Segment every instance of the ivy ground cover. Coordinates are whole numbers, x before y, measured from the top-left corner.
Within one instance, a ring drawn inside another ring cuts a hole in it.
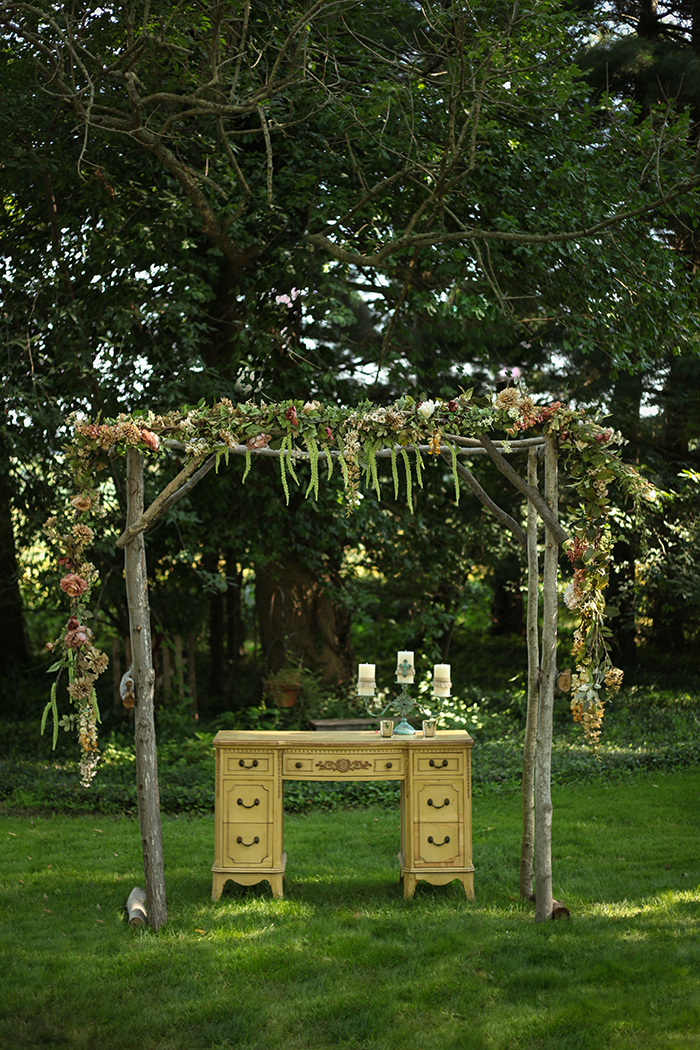
[[[6,816],[0,817],[1,926],[4,959],[0,1009],[0,1045],[16,1047],[194,1050],[217,1048],[326,1050],[329,1046],[366,1050],[501,1048],[697,1047],[700,1028],[700,851],[700,769],[643,774],[623,782],[567,785],[554,788],[555,895],[569,906],[572,918],[535,925],[532,906],[517,897],[521,799],[515,791],[475,793],[474,806],[475,903],[466,902],[460,888],[420,886],[413,901],[403,901],[397,881],[398,812],[387,807],[288,815],[285,831],[289,873],[285,901],[274,901],[267,887],[229,887],[219,903],[210,902],[213,817],[169,817],[163,826],[170,921],[158,934],[128,927],[122,907],[131,888],[142,880],[137,821],[122,817]]]

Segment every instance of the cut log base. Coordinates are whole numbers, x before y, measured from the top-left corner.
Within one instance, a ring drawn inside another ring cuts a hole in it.
[[[145,890],[139,887],[134,887],[129,896],[126,903],[126,909],[130,926],[147,926],[146,895]]]

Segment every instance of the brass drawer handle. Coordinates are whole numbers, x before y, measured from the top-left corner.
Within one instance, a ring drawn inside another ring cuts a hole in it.
[[[428,843],[438,846],[442,846],[450,843],[450,837],[446,834],[444,841],[440,843],[435,842],[432,836],[428,836]]]
[[[391,762],[387,762],[386,764],[386,768],[389,769],[393,768],[393,763]]]
[[[434,759],[429,759],[429,766],[433,768],[444,768],[448,766],[448,761],[445,757],[441,763],[436,763]]]
[[[239,767],[248,769],[251,768],[256,768],[258,765],[258,760],[254,758],[250,766],[246,766],[244,759],[239,759]]]
[[[444,808],[450,804],[450,800],[447,798],[444,799],[444,803],[441,805],[436,805],[430,797],[427,801],[427,805],[436,809],[440,809]]]
[[[260,804],[260,800],[256,797],[253,804],[247,806],[240,797],[237,800],[237,805],[244,807],[242,808],[247,808],[252,809]]]
[[[241,836],[237,836],[237,844],[240,844],[246,847],[248,847],[259,844],[260,841],[258,836],[256,835],[254,838],[253,842],[249,843],[244,842]]]
[[[295,764],[295,768],[297,769],[301,769],[302,767],[302,762],[298,761]]]

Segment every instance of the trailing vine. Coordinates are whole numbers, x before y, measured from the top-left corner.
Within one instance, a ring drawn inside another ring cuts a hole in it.
[[[496,431],[502,434],[501,452],[510,452],[509,443],[521,436],[554,436],[580,503],[564,546],[575,574],[563,597],[568,607],[579,615],[572,652],[576,663],[571,704],[574,719],[582,724],[586,738],[596,746],[604,708],[604,694],[618,689],[623,675],[611,660],[604,593],[607,586],[613,541],[610,526],[609,486],[613,482],[637,500],[654,497],[650,486],[618,456],[623,437],[580,409],[572,409],[559,401],[540,407],[522,386],[509,386],[491,398],[474,398],[471,389],[451,399],[416,400],[406,395],[387,407],[365,402],[350,410],[305,400],[234,404],[225,397],[212,406],[200,405],[159,415],[150,412],[97,423],[72,417],[74,436],[63,452],[77,491],[70,508],[80,519],[67,530],[51,518],[45,527],[48,535],[64,552],[58,563],[70,570],[60,584],[73,603],[65,634],[50,645],[59,657],[51,669],[67,675],[69,696],[77,711],[58,720],[55,688],[44,715],[65,728],[78,727],[84,757],[81,763],[84,784],[94,775],[97,712],[93,682],[107,666],[107,657],[92,646],[92,633],[85,625],[89,597],[97,577],[93,566],[82,559],[94,533],[81,519],[100,505],[95,473],[106,466],[106,459],[136,446],[147,456],[160,457],[166,449],[179,450],[198,462],[212,455],[227,462],[231,451],[245,455],[244,481],[248,477],[255,452],[277,450],[282,487],[288,504],[291,484],[300,485],[294,461],[308,457],[312,476],[305,495],[318,497],[320,448],[327,461],[327,477],[332,475],[334,457],[338,459],[344,483],[347,514],[357,505],[362,470],[368,486],[380,494],[376,458],[384,449],[389,458],[395,499],[399,493],[398,454],[403,460],[408,508],[413,509],[413,483],[422,488],[424,464],[418,446],[426,447],[430,456],[439,456],[443,442],[450,451],[455,498],[459,499],[458,440]]]

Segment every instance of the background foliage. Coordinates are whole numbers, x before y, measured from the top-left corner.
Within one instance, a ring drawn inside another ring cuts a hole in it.
[[[628,441],[624,454],[665,492],[663,511],[640,527],[627,505],[619,505],[610,601],[621,609],[615,624],[616,659],[632,682],[691,682],[700,619],[698,516],[697,195],[672,196],[696,177],[699,13],[694,3],[556,3],[422,6],[401,3],[233,4],[26,5],[0,2],[3,58],[1,259],[3,416],[0,425],[0,621],[10,660],[0,696],[5,715],[32,714],[50,660],[41,651],[59,621],[39,527],[63,496],[53,459],[66,435],[62,421],[76,408],[91,416],[219,399],[313,397],[347,406],[366,395],[385,404],[406,392],[420,398],[497,387],[518,371],[542,402],[558,399],[606,411]],[[400,503],[363,498],[351,523],[338,513],[339,492],[325,488],[316,506],[294,496],[287,511],[270,465],[258,464],[241,497],[241,463],[203,482],[148,539],[162,723],[178,707],[205,720],[259,708],[272,643],[295,634],[312,672],[334,667],[309,702],[307,713],[353,713],[346,694],[356,654],[388,664],[398,647],[453,661],[457,683],[502,687],[522,673],[522,562],[506,536],[477,504],[465,498],[456,513],[437,469],[410,517]],[[126,667],[126,619],[121,560],[112,544],[124,524],[124,478],[114,463],[106,534],[100,546],[99,644]],[[292,578],[314,601],[303,628],[275,618],[271,597]],[[524,509],[490,465],[482,465],[482,484],[517,518]],[[99,697],[108,729],[125,721],[108,683]],[[565,488],[563,517],[575,510]]]

